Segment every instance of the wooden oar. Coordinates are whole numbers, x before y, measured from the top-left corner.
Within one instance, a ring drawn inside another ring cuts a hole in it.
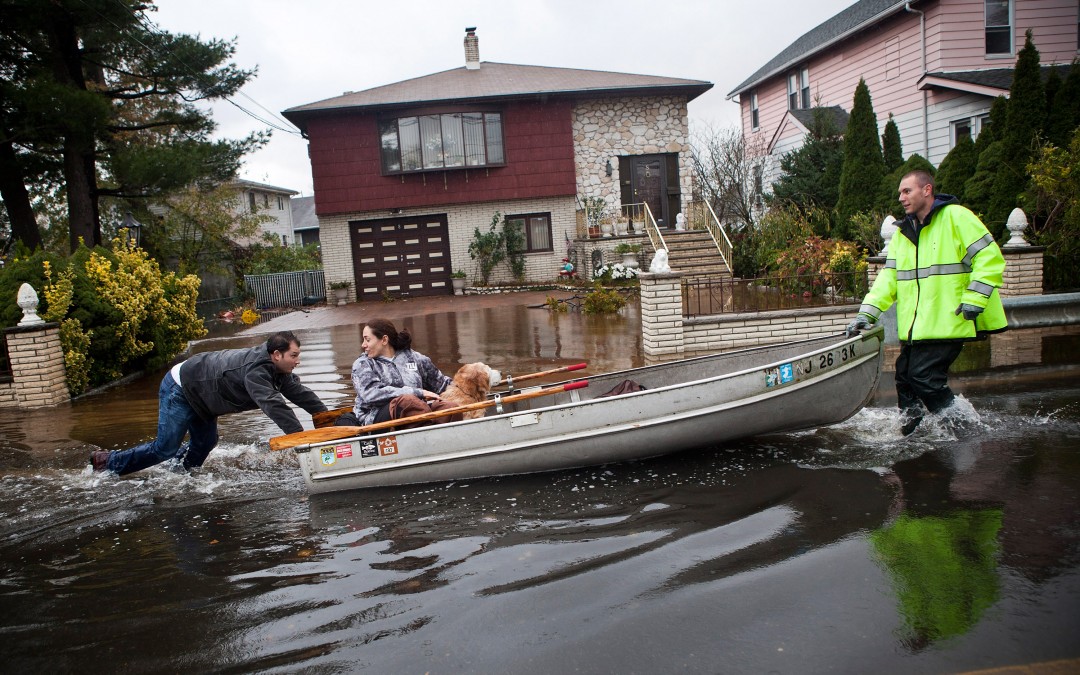
[[[535,379],[562,372],[576,371],[587,367],[586,362],[545,371],[522,375],[517,377],[509,376],[498,382],[496,386],[508,385],[512,390],[514,383]],[[342,414],[352,411],[352,405],[336,409],[319,412],[312,414],[313,425],[316,429],[331,426]]]
[[[493,399],[403,418],[389,420],[364,426],[339,426],[320,428],[274,437],[269,440],[270,449],[274,451],[344,438],[349,438],[406,424],[421,422],[456,414],[553,394],[588,387],[588,380],[579,380],[562,385],[500,397]]]
[[[553,369],[515,377],[509,375],[505,378],[497,383],[496,386],[508,385],[512,389],[515,382],[521,382],[559,373],[580,370],[587,367],[587,363],[581,363]]]

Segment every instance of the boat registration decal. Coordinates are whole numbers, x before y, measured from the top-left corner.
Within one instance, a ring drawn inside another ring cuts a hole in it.
[[[378,446],[374,439],[360,440],[360,456],[363,458],[375,457],[379,456]]]
[[[320,460],[322,465],[327,466],[333,465],[336,461],[336,454],[334,450],[328,449],[323,449],[320,454]]]
[[[398,452],[398,448],[395,435],[377,439],[379,454],[383,456],[392,455],[396,455]]]
[[[347,458],[351,458],[353,454],[351,444],[340,444],[335,447],[335,451],[336,457],[342,459]]]
[[[794,369],[792,363],[786,363],[776,367],[770,368],[765,371],[766,385],[768,387],[776,386],[790,382],[794,380]]]

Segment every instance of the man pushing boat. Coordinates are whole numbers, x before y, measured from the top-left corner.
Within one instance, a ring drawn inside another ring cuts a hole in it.
[[[141,470],[171,459],[179,459],[186,470],[201,466],[218,442],[217,418],[222,415],[256,409],[260,409],[287,434],[303,431],[301,424],[285,399],[313,414],[326,411],[326,405],[309,389],[302,385],[293,371],[300,363],[300,343],[293,332],[274,333],[264,344],[255,347],[215,351],[197,354],[173,367],[163,378],[159,390],[159,412],[157,436],[152,440],[123,451],[96,451],[91,453],[90,462],[95,472],[109,471],[121,475]],[[189,435],[189,443],[182,444],[185,434]]]

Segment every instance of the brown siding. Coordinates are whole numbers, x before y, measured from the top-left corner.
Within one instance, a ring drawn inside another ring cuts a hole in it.
[[[528,198],[574,195],[576,190],[570,102],[557,101],[544,103],[509,103],[502,109],[507,165],[502,167],[427,172],[420,174],[382,176],[375,114],[346,114],[312,120],[309,124],[309,153],[312,166],[317,215]]]

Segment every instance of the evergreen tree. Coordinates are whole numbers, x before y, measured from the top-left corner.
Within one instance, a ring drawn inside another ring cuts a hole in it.
[[[1064,148],[1069,144],[1073,131],[1080,126],[1080,61],[1074,60],[1065,78],[1051,100],[1048,92],[1048,107],[1050,111],[1046,126],[1046,136],[1048,141],[1057,147]]]
[[[864,80],[860,79],[855,91],[852,110],[847,128],[844,135],[844,157],[837,206],[838,227],[836,235],[841,238],[846,235],[851,216],[873,209],[878,199],[882,179],[885,174],[885,168],[875,115],[869,90]]]
[[[961,202],[965,203],[964,191],[965,183],[974,175],[978,161],[978,156],[975,143],[969,137],[965,136],[960,138],[952,150],[948,153],[939,166],[936,176],[936,191],[956,196]]]
[[[1008,98],[999,95],[991,105],[988,122],[984,124],[975,142],[976,162],[975,172],[965,183],[962,191],[965,205],[981,217],[987,212],[993,189],[993,183],[1002,154],[1002,142],[999,138],[1006,125]]]
[[[149,21],[154,5],[137,0],[5,0],[0,25],[0,55],[5,65],[3,84],[0,88],[0,154],[5,160],[0,175],[0,189],[9,213],[24,219],[29,200],[17,190],[17,184],[36,196],[59,188],[66,200],[70,247],[75,251],[80,240],[91,246],[101,243],[101,198],[142,199],[204,179],[219,182],[235,174],[243,154],[266,140],[260,133],[239,141],[210,141],[214,123],[198,104],[234,95],[253,74],[227,62],[235,50],[231,43],[163,32]]]
[[[812,110],[812,119],[803,146],[786,154],[780,160],[781,176],[773,185],[773,191],[769,200],[770,204],[791,204],[803,209],[814,207],[831,210],[835,207],[838,195],[838,188],[843,159],[843,139],[830,109],[817,107]]]
[[[999,133],[1003,143],[1002,160],[997,168],[984,221],[988,228],[997,236],[1004,232],[1004,224],[1011,211],[1019,205],[1019,199],[1027,187],[1028,179],[1027,166],[1031,159],[1037,138],[1045,126],[1046,103],[1039,62],[1039,54],[1032,41],[1032,32],[1027,30],[1025,45],[1018,55],[1008,102],[1005,128]]]
[[[890,172],[894,171],[901,166],[904,162],[901,139],[898,128],[891,112],[882,137],[883,157],[886,171]]]

